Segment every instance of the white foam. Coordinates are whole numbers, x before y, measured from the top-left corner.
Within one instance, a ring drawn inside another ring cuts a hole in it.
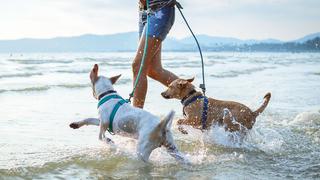
[[[320,125],[320,110],[315,110],[311,111],[303,112],[297,115],[294,120],[289,123],[291,125],[298,125],[309,126]]]
[[[265,127],[256,127],[248,131],[249,132],[245,135],[238,132],[231,132],[225,131],[224,127],[218,126],[213,126],[206,134],[204,137],[206,143],[210,143],[220,145],[231,148],[244,148],[250,150],[259,150],[263,151],[267,153],[271,153],[280,152],[284,143],[284,141],[280,133],[275,130]]]

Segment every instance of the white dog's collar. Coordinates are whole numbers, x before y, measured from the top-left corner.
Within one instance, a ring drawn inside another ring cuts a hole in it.
[[[109,94],[116,93],[116,91],[112,90],[108,90],[110,91],[107,91],[99,95],[98,100],[100,100],[105,96]]]

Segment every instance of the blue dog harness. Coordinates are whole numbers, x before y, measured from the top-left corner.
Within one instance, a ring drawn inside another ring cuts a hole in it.
[[[197,91],[194,90],[190,92],[189,95],[182,99],[181,102],[183,105],[183,115],[186,115],[185,111],[185,107],[194,102],[200,99],[203,99],[203,109],[201,118],[202,128],[202,129],[206,129],[207,128],[207,124],[208,108],[208,98],[205,96],[201,95],[195,96],[190,99],[186,100],[189,97]]]
[[[119,99],[121,100],[117,102],[115,106],[114,106],[109,118],[109,124],[108,131],[110,134],[114,134],[113,129],[113,124],[114,118],[118,110],[123,104],[127,103],[127,100],[123,99],[121,96],[117,95],[116,94],[107,96],[108,94],[112,93],[116,93],[116,91],[111,91],[107,93],[103,93],[104,95],[101,100],[100,99],[97,108],[98,108],[103,104],[112,99]]]

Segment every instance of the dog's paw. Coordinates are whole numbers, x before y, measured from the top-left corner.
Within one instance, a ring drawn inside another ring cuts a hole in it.
[[[179,126],[178,129],[182,134],[188,134],[187,130],[186,130],[181,126]]]
[[[72,123],[68,126],[70,126],[70,128],[77,129],[80,127],[77,123]]]
[[[109,138],[105,138],[105,142],[108,144],[114,144],[114,141],[113,140]]]
[[[184,119],[179,119],[177,122],[178,125],[184,124],[185,119],[184,121]]]

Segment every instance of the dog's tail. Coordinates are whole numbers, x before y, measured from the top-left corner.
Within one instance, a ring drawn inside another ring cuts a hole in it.
[[[264,97],[264,101],[262,105],[255,111],[253,112],[255,116],[257,116],[264,111],[267,106],[269,102],[271,97],[271,93],[269,91]]]
[[[188,160],[184,157],[186,156],[180,152],[174,142],[174,140],[170,129],[171,129],[173,119],[175,112],[173,111],[171,111],[165,118],[161,120],[161,121],[155,129],[150,135],[150,141],[154,142],[157,141],[158,141],[160,146],[164,146],[167,150],[167,152],[179,162],[185,164],[190,164]]]
[[[175,112],[173,111],[171,111],[165,118],[161,120],[161,121],[153,131],[150,136],[151,141],[154,141],[162,139],[161,141],[164,141],[166,137],[166,133],[171,130],[170,129],[172,124],[172,122]]]
[[[159,125],[161,132],[163,132],[163,134],[166,130],[170,130],[172,125],[173,118],[175,114],[175,112],[174,111],[170,111],[170,113],[161,121]]]

